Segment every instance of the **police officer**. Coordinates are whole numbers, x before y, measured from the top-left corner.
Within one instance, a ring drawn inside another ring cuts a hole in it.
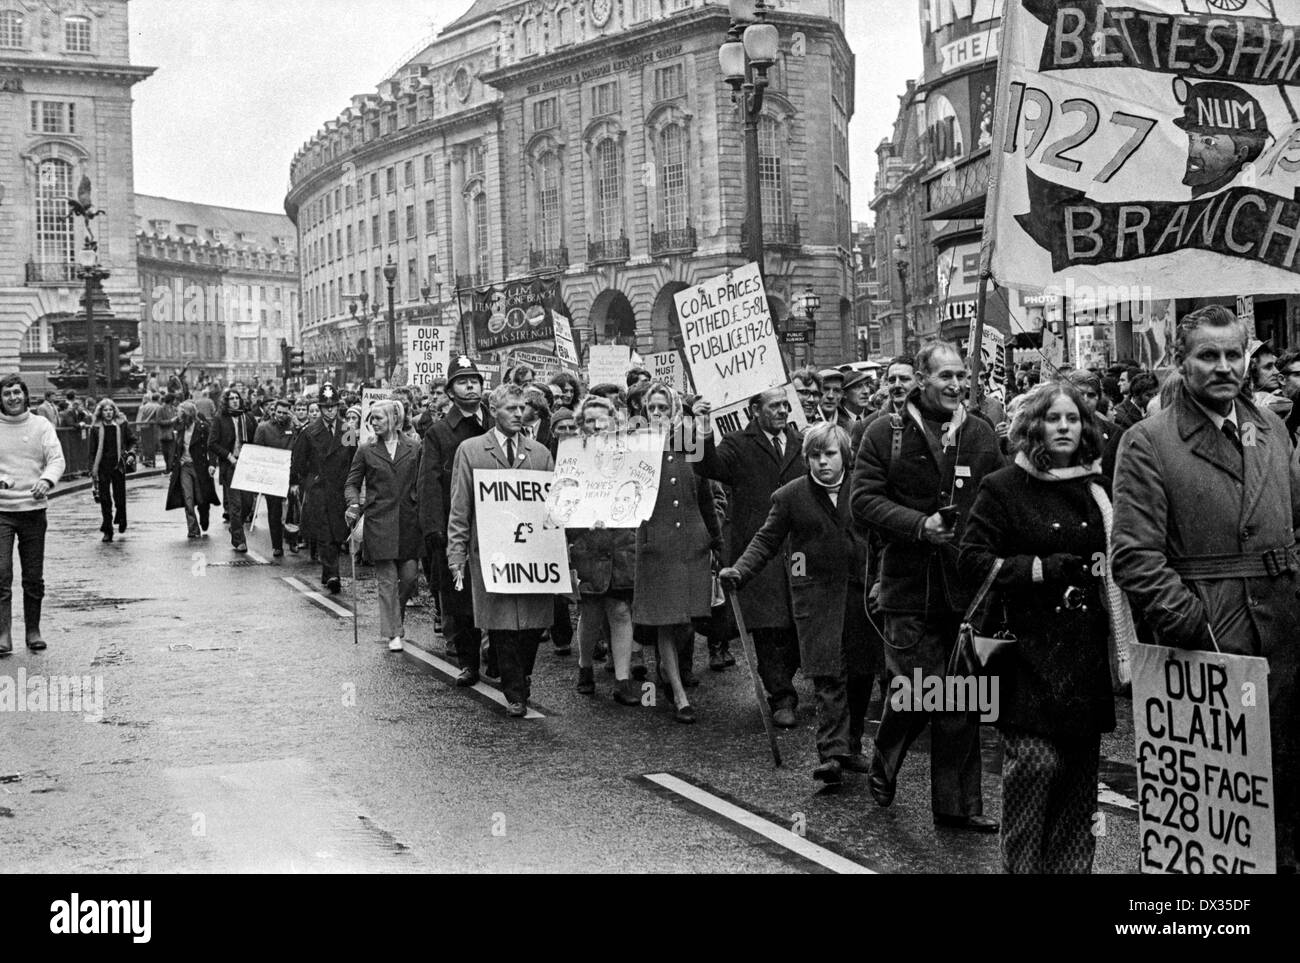
[[[344,486],[358,442],[356,431],[338,416],[340,397],[334,385],[327,383],[321,387],[318,399],[321,417],[302,431],[294,442],[290,481],[292,493],[302,497],[301,535],[317,542],[322,569],[321,581],[332,595],[340,593],[339,546],[348,538],[349,530],[345,517]]]

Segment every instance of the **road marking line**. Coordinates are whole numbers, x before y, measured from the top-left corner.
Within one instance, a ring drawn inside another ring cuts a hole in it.
[[[285,582],[312,601],[339,617],[345,619],[351,619],[355,616],[351,611],[338,605],[330,599],[310,587],[297,578],[286,576],[280,579]]]
[[[267,559],[261,556],[250,548],[249,548],[246,553],[248,557],[262,565],[268,565],[271,563]]]
[[[449,681],[454,681],[461,670],[448,662],[403,639],[403,651],[415,658],[426,663],[447,677]],[[480,682],[468,689],[504,708],[509,705],[502,691]],[[530,705],[526,712],[525,719],[542,719],[547,717]]]
[[[647,774],[644,778],[746,829],[751,831],[816,864],[839,874],[863,874],[876,875],[873,871],[810,841],[783,827],[668,773]]]
[[[1112,789],[1103,782],[1098,783],[1098,803],[1111,805],[1120,808],[1135,811],[1139,808],[1137,802],[1122,794]]]

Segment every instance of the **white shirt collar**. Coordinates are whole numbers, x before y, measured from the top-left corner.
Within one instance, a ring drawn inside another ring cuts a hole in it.
[[[1237,411],[1237,405],[1235,400],[1230,411],[1227,415],[1219,414],[1203,404],[1199,400],[1193,399],[1202,409],[1211,420],[1216,430],[1221,432],[1224,422],[1230,422],[1235,426],[1239,427],[1239,423]]]
[[[507,452],[507,442],[513,440],[516,454],[517,456],[521,449],[519,442],[520,436],[516,435],[513,439],[508,439],[498,428],[494,427],[491,431],[503,453]]]

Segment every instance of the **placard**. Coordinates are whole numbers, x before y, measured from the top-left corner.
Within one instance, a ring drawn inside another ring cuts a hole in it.
[[[625,387],[627,372],[630,367],[631,352],[629,346],[618,344],[591,345],[588,362],[588,376],[587,383],[589,388],[608,383],[616,385],[620,388]]]
[[[719,438],[745,429],[752,420],[748,411],[749,397],[741,401],[712,411],[711,419],[715,433]],[[797,392],[792,383],[788,383],[784,386],[790,405],[789,423],[795,425],[802,433],[809,425]]]
[[[752,263],[727,274],[720,275],[674,295],[684,345],[683,352],[693,382],[700,395],[717,405],[726,406],[788,381],[769,309],[766,290],[757,264]]]
[[[409,384],[428,386],[438,379],[446,379],[450,358],[450,347],[454,332],[453,327],[416,324],[407,324],[407,356],[410,375]]]
[[[291,455],[291,450],[245,443],[241,449],[231,480],[231,488],[283,498],[288,495]]]
[[[689,393],[694,390],[681,352],[677,351],[670,352],[654,353],[649,357],[647,366],[653,381],[662,381],[675,389],[678,393]]]
[[[559,443],[555,475],[547,505],[551,523],[569,528],[635,528],[650,518],[657,500],[665,433],[661,430],[607,432],[592,436],[565,438]]]
[[[565,529],[547,519],[547,503],[554,473],[547,471],[490,469],[475,469],[474,474],[475,519],[482,577],[487,591],[499,594],[565,594],[572,591]]]
[[[1133,713],[1138,766],[1140,869],[1144,873],[1211,874],[1275,873],[1274,794],[1268,696],[1268,660],[1261,658],[1137,644],[1132,647]]]
[[[560,313],[552,312],[556,353],[562,364],[571,371],[577,371],[580,367],[580,361],[576,349],[570,319]]]

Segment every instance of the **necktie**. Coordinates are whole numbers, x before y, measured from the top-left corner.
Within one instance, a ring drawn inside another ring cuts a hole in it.
[[[506,447],[507,453],[507,461],[509,466],[513,468],[516,456],[515,453],[515,448],[513,439],[508,439]]]
[[[774,448],[778,456],[778,460],[783,459],[784,453],[784,438],[782,434],[772,435]]]
[[[1233,422],[1224,420],[1221,430],[1232,444],[1238,454],[1243,454],[1243,445],[1237,427]]]

